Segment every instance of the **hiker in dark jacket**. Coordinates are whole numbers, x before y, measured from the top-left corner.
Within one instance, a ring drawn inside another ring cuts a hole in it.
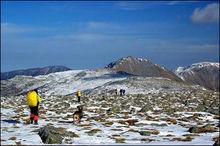
[[[118,92],[120,92],[120,96],[122,96],[123,92],[123,89],[119,89],[121,90]]]
[[[124,89],[120,89],[120,96],[126,95],[125,94],[125,90]]]
[[[125,89],[122,90],[122,95],[125,95]]]

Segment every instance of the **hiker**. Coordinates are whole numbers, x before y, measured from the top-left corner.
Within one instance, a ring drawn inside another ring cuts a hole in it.
[[[42,100],[38,93],[37,89],[32,90],[28,91],[27,95],[26,99],[27,97],[27,103],[30,109],[30,122],[32,125],[34,120],[34,124],[38,124],[38,122],[39,116],[38,118],[39,108],[38,110],[39,106],[39,103],[41,103],[41,99]]]
[[[118,91],[119,90],[115,89],[115,95],[118,95]]]
[[[123,92],[122,94],[123,90],[124,89],[120,89],[119,93],[120,91],[120,96],[122,96]]]
[[[125,90],[124,89],[120,89],[119,93],[120,91],[120,96],[126,95],[125,94]]]
[[[81,94],[80,90],[79,89],[76,93],[77,99],[78,97],[78,102],[80,102]]]
[[[125,95],[125,89],[122,90],[122,95]]]

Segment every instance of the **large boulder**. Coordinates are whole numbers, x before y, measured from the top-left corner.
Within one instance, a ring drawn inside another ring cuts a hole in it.
[[[67,137],[73,138],[75,137],[79,137],[78,135],[73,132],[69,131],[68,130],[67,132],[65,128],[57,128],[53,126],[49,125],[45,125],[47,126],[41,128],[38,130],[38,134],[41,138],[42,142],[46,144],[62,144],[63,139]]]

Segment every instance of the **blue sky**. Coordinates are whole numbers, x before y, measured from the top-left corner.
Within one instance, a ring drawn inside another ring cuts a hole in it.
[[[64,65],[73,69],[90,69],[103,67],[109,63],[122,57],[130,56],[146,58],[169,69],[173,69],[179,66],[187,66],[193,63],[208,61],[219,62],[219,5],[218,1],[194,2],[187,2],[175,1],[171,2],[165,1],[157,2],[143,1],[139,2],[133,1],[102,1],[98,2],[92,1],[83,1],[75,2],[67,1],[33,2],[35,1],[23,2],[15,1],[13,2],[7,1],[1,2],[1,72],[36,67],[42,67],[50,65]]]

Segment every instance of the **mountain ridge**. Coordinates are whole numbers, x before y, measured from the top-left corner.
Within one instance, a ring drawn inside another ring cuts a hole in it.
[[[219,91],[219,63],[215,62],[205,62],[193,63],[192,65],[185,67],[178,67],[175,71],[171,71],[157,64],[155,64],[151,61],[147,59],[140,58],[129,56],[127,56],[114,61],[107,65],[103,68],[95,69],[98,71],[106,70],[112,72],[117,72],[117,74],[111,76],[119,76],[124,75],[129,76],[152,77],[161,77],[173,80],[174,81],[178,81],[188,83],[194,85],[199,85],[211,90],[218,91]],[[17,75],[30,76],[34,77],[37,76],[42,75],[46,75],[52,73],[61,72],[70,70],[72,70],[64,66],[46,66],[48,67],[37,68],[33,68],[13,71],[1,73],[1,80],[5,80],[13,78]],[[79,74],[82,75],[86,73],[84,73]]]
[[[45,75],[51,73],[59,72],[64,71],[70,70],[72,69],[65,67],[67,66],[55,65],[53,66],[39,67],[35,68],[23,69],[19,70],[15,70],[7,72],[1,72],[1,80],[5,80],[10,79],[18,75],[35,76],[41,75]]]
[[[219,63],[215,62],[198,62],[200,63],[195,63],[190,66],[186,67],[178,67],[175,72],[176,75],[186,82],[196,85],[200,85],[208,89],[219,91],[219,72],[220,68],[219,67]]]

